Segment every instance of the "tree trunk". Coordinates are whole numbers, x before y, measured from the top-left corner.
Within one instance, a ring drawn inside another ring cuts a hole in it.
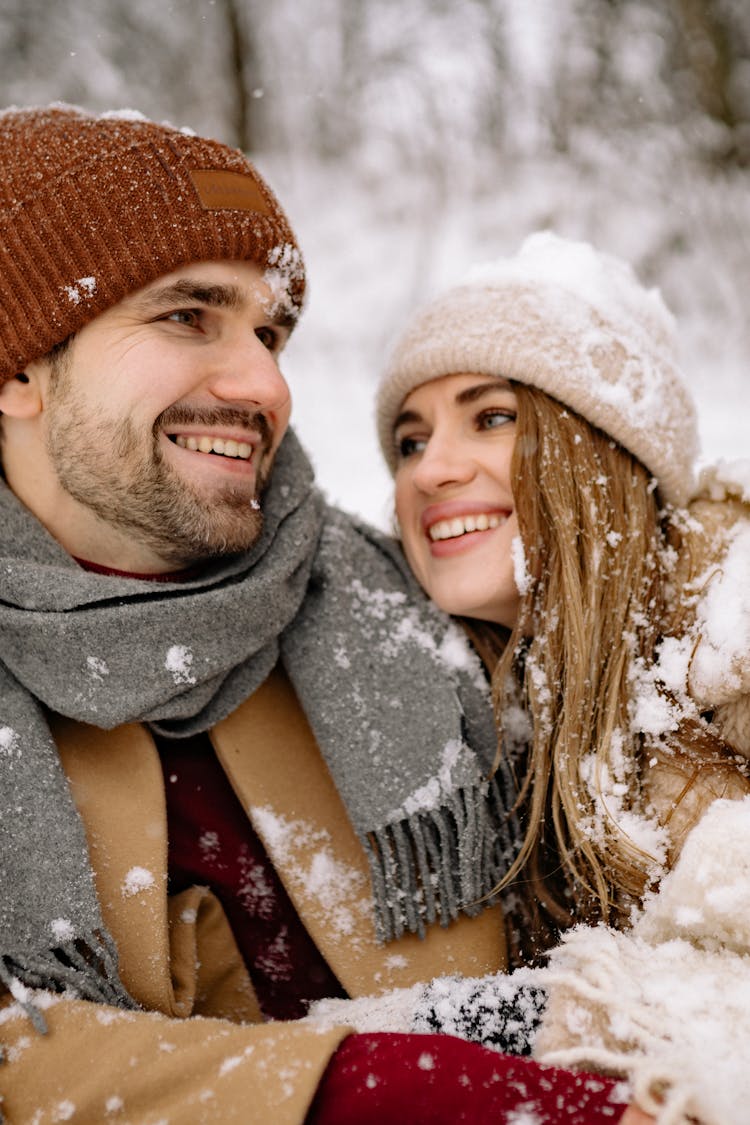
[[[230,113],[233,136],[232,143],[246,153],[257,151],[263,140],[263,114],[260,108],[261,100],[254,91],[261,89],[259,60],[252,37],[247,28],[247,20],[243,18],[242,5],[236,0],[222,0],[229,44],[229,83],[232,93]]]
[[[730,140],[721,155],[723,162],[747,164],[750,152],[743,152],[737,147],[742,133],[737,127],[742,123],[731,96],[732,71],[735,60],[732,45],[732,34],[716,5],[709,0],[678,0],[678,9],[683,30],[685,54],[694,79],[699,107],[707,115],[727,128]]]

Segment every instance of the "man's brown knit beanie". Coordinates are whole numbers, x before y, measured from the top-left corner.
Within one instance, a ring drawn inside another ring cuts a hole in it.
[[[59,104],[39,109],[10,109],[0,113],[0,385],[133,291],[193,260],[250,260],[270,269],[271,288],[287,292],[292,314],[300,308],[304,292],[304,270],[295,237],[277,201],[249,161],[237,150],[171,127],[157,124],[129,111],[95,116],[75,107]]]

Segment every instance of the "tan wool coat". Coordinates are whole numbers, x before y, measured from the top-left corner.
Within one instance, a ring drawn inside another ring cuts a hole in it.
[[[154,742],[144,726],[128,725],[109,732],[58,718],[52,728],[85,828],[104,919],[118,947],[122,980],[143,1011],[129,1012],[65,997],[37,996],[49,1033],[40,1036],[7,993],[0,1014],[0,1039],[6,1052],[0,1075],[3,1114],[8,1125],[46,1125],[53,1122],[196,1125],[206,1122],[293,1125],[303,1122],[320,1078],[337,1046],[350,1030],[344,1027],[323,1032],[305,1022],[263,1022],[253,987],[218,900],[205,888],[194,887],[168,899],[166,809],[161,768]],[[217,756],[266,848],[306,928],[343,987],[352,997],[375,994],[447,973],[483,974],[506,967],[503,921],[496,907],[443,928],[431,926],[424,941],[411,934],[385,946],[376,943],[367,861],[287,678],[277,670],[251,699],[209,733]],[[323,894],[310,869],[320,854],[335,875]]]

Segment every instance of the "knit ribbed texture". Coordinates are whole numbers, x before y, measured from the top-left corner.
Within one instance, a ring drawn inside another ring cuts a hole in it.
[[[545,231],[527,239],[517,256],[477,269],[467,281],[446,293],[417,314],[397,344],[377,396],[377,421],[381,447],[392,472],[398,460],[393,438],[394,423],[405,397],[419,385],[447,374],[469,373],[504,377],[543,390],[599,428],[635,455],[657,479],[664,500],[684,505],[693,487],[693,466],[699,449],[695,405],[677,365],[673,319],[656,291],[643,288],[628,265],[583,243],[570,242]]]
[[[94,116],[74,107],[57,105],[41,109],[13,109],[0,113],[0,384],[130,293],[186,263],[204,260],[250,260],[279,272],[294,312],[302,302],[305,275],[294,235],[276,199],[251,164],[239,151],[129,113]]]

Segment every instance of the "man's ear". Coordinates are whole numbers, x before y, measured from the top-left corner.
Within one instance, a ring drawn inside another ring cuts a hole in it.
[[[20,373],[0,385],[0,413],[9,417],[14,417],[20,419],[31,419],[43,411],[43,399],[41,382],[42,368],[41,363],[37,362],[29,365],[27,372]]]

